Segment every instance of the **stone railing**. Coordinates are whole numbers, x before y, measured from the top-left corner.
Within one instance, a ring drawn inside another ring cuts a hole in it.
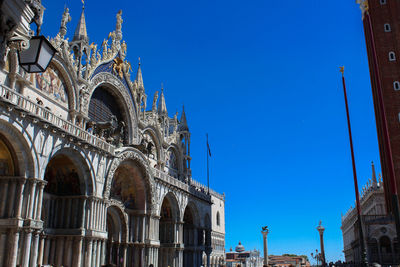
[[[152,169],[154,176],[165,182],[183,190],[188,192],[189,190],[189,186],[185,183],[155,168],[152,168]]]
[[[35,103],[18,93],[11,89],[4,86],[5,85],[0,85],[0,99],[5,102],[7,102],[15,106],[15,109],[19,109],[28,113],[34,117],[36,117],[48,124],[57,127],[59,131],[63,132],[68,135],[82,141],[83,142],[105,151],[113,155],[115,148],[114,146],[99,138],[89,133],[80,127],[72,123],[57,116],[49,110],[40,105]]]
[[[162,181],[174,186],[197,197],[204,200],[209,201],[211,200],[210,196],[207,193],[207,191],[205,191],[198,186],[194,186],[193,184],[188,184],[177,179],[155,168],[151,168],[153,172],[154,176]],[[197,184],[199,184],[198,181]]]
[[[207,193],[208,191],[208,187],[193,179],[190,179],[190,185],[194,187],[199,191],[201,191]],[[225,197],[224,195],[217,192],[211,189],[209,189],[210,194],[220,199],[225,199]]]

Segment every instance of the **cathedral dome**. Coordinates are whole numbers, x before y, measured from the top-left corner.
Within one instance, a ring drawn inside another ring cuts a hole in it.
[[[239,244],[236,246],[235,251],[237,252],[241,252],[245,251],[245,249],[243,245],[242,245],[240,241],[239,240]]]

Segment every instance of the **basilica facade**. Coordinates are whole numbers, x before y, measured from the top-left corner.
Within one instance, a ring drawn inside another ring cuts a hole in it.
[[[67,25],[72,20],[67,7],[63,12],[59,33],[50,40],[57,52],[44,73],[27,73],[19,65],[18,51],[26,49],[30,33],[29,23],[34,20],[41,22],[43,11],[40,1],[4,0],[1,4],[0,121],[0,267],[31,266],[48,266],[99,267],[109,263],[121,267],[181,267],[220,266],[224,264],[225,229],[224,196],[195,181],[191,175],[190,133],[184,109],[180,115],[169,117],[162,87],[148,102],[143,80],[140,63],[135,67],[126,60],[127,45],[122,38],[122,11],[116,15],[116,27],[100,45],[89,42],[83,9],[74,31],[69,34]],[[136,68],[134,80],[131,74]]]

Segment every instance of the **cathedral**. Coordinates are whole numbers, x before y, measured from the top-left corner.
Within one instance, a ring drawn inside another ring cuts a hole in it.
[[[115,266],[122,267],[218,267],[225,264],[225,197],[194,180],[191,175],[190,133],[184,108],[180,115],[169,116],[162,87],[148,102],[140,64],[136,68],[127,61],[127,45],[122,37],[122,11],[117,13],[115,28],[99,46],[89,42],[83,8],[75,30],[69,33],[68,29],[71,18],[67,7],[62,14],[59,33],[49,41],[57,51],[44,73],[29,73],[20,66],[21,52],[28,47],[31,35],[30,22],[36,22],[39,30],[43,19],[43,7],[40,0],[6,0],[1,2],[0,75],[0,267],[62,266],[83,267]]]

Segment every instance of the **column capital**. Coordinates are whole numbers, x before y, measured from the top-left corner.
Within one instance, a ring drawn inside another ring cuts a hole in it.
[[[32,234],[30,233],[34,232],[34,229],[28,228],[23,228],[23,231],[28,234]]]

